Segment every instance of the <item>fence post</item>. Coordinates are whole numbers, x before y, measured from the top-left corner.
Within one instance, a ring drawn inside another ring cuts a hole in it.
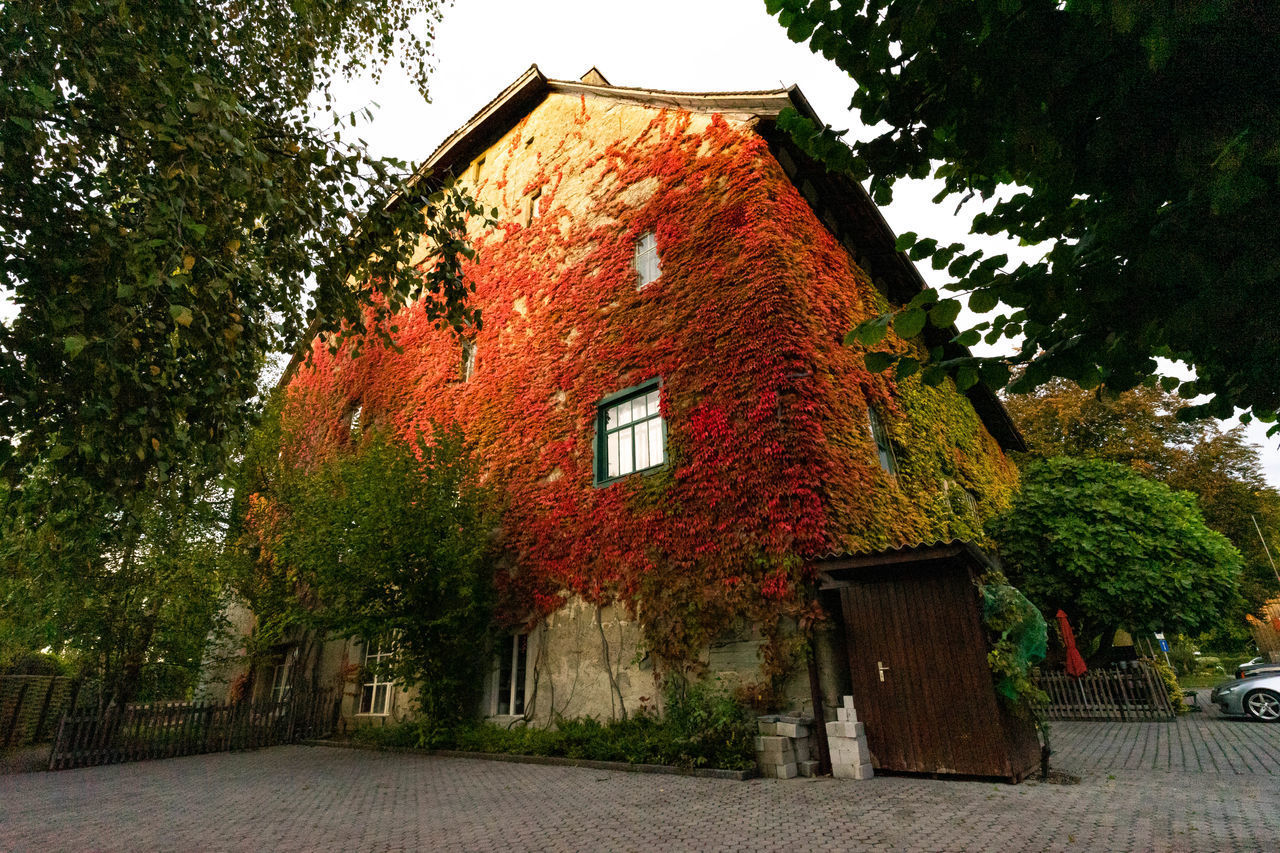
[[[23,707],[26,694],[30,685],[28,681],[23,681],[18,692],[16,700],[5,737],[4,746],[7,747],[11,745],[12,738]]]
[[[37,720],[36,727],[31,739],[33,743],[39,743],[44,730],[53,695],[60,680],[59,676],[53,676],[46,691]]]

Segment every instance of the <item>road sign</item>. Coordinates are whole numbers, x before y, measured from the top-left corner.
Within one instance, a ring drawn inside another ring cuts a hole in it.
[[[1158,642],[1159,642],[1159,646],[1162,652],[1169,652],[1169,646],[1167,640],[1160,638]]]

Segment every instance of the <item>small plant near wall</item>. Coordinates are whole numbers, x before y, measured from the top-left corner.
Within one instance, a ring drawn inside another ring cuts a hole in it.
[[[693,768],[748,770],[756,765],[754,740],[757,730],[754,713],[730,697],[715,683],[703,683],[667,692],[665,717],[660,717],[645,708],[623,720],[602,722],[594,718],[561,719],[548,730],[530,726],[505,727],[474,721],[447,728],[423,720],[380,729],[358,729],[353,736],[357,742],[387,748],[449,749],[471,752],[545,756]]]
[[[1047,625],[1039,610],[998,571],[989,571],[978,582],[983,604],[983,620],[993,645],[987,657],[998,694],[1015,712],[1024,715],[1047,700],[1047,695],[1035,684],[1035,666],[1044,659],[1047,649]]]

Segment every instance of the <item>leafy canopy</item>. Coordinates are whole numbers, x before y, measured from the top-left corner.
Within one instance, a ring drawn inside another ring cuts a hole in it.
[[[928,290],[896,313],[894,324],[908,337],[929,322],[965,345],[1022,337],[1021,349],[1013,359],[946,358],[939,347],[928,380],[952,374],[963,389],[979,380],[1005,385],[1011,363],[1026,366],[1009,390],[1028,390],[1056,376],[1117,392],[1135,387],[1155,372],[1157,355],[1184,360],[1195,367],[1197,379],[1180,384],[1183,396],[1212,395],[1185,414],[1229,417],[1237,406],[1271,421],[1280,407],[1280,253],[1273,227],[1280,211],[1280,16],[1263,0],[1200,0],[1178,4],[1111,0],[1025,0],[1016,3],[879,0],[765,0],[791,38],[836,63],[857,85],[851,104],[877,135],[847,148],[836,134],[791,111],[779,120],[808,152],[870,184],[876,202],[888,202],[896,179],[935,176],[945,184],[936,199],[1004,198],[972,221],[975,234],[1005,234],[1027,245],[1050,245],[1042,261],[1010,267],[1008,259],[904,233],[897,248],[947,274],[979,315],[1006,306],[997,316],[955,336],[958,299]],[[888,316],[865,322],[855,336],[870,346],[880,335]],[[880,370],[897,360],[887,354],[874,359]]]
[[[0,664],[48,647],[75,670],[101,684],[106,696],[120,701],[188,698],[197,678],[208,640],[221,631],[222,587],[227,566],[223,541],[233,500],[224,483],[183,473],[171,477],[162,487],[137,494],[124,507],[102,498],[75,511],[83,517],[76,537],[62,537],[27,507],[11,505],[13,501],[43,502],[48,480],[39,479],[16,496],[0,491],[0,602]]]
[[[1225,537],[1207,528],[1191,495],[1147,479],[1116,463],[1058,457],[1032,463],[1023,473],[1022,490],[1005,513],[990,522],[989,531],[997,543],[1010,580],[1046,614],[1066,610],[1083,642],[1113,634],[1118,627],[1142,633],[1159,630],[1194,634],[1213,626],[1224,611],[1234,606],[1241,558]]]
[[[188,466],[220,468],[241,441],[264,352],[291,347],[304,331],[361,331],[368,314],[384,318],[410,299],[424,297],[428,317],[460,327],[479,318],[468,308],[459,264],[471,253],[463,238],[464,218],[480,211],[461,193],[424,180],[410,185],[405,163],[372,157],[350,131],[356,115],[338,115],[330,90],[332,76],[378,69],[393,53],[405,57],[416,82],[425,87],[429,43],[443,4],[437,0],[356,0],[334,4],[315,0],[107,2],[100,0],[0,3],[0,294],[12,300],[19,314],[0,326],[0,476],[14,486],[36,475],[46,479],[53,506],[79,506],[93,493],[121,498]],[[420,245],[435,249],[436,258],[421,265]]]
[[[251,489],[243,543],[254,555],[236,585],[259,619],[259,628],[274,631],[276,636],[257,638],[259,645],[296,638],[300,631],[394,642],[393,676],[407,685],[416,686],[424,715],[436,723],[450,723],[469,713],[484,667],[493,600],[491,549],[492,518],[487,493],[478,485],[476,462],[458,431],[438,427],[430,441],[420,437],[414,444],[379,434],[356,435],[355,444],[311,465],[298,467],[280,457],[279,431],[269,423],[250,458],[256,460],[245,487]]]
[[[1101,396],[1062,380],[1054,380],[1028,395],[1011,395],[1005,402],[1029,446],[1028,459],[1062,456],[1102,459],[1125,465],[1174,489],[1194,493],[1207,526],[1226,536],[1245,559],[1240,587],[1246,607],[1256,609],[1280,591],[1280,585],[1266,550],[1280,554],[1280,493],[1266,483],[1258,450],[1239,427],[1224,431],[1212,420],[1183,421],[1176,415],[1187,403],[1169,392],[1140,387],[1113,397]],[[1243,612],[1234,615],[1236,623],[1243,624]],[[1258,531],[1268,538],[1265,547]]]

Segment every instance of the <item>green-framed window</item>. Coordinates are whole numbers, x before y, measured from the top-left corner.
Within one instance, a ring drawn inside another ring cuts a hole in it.
[[[597,419],[596,482],[607,482],[637,472],[658,468],[666,463],[665,442],[665,425],[659,410],[660,384],[656,381],[609,396],[599,404]]]

